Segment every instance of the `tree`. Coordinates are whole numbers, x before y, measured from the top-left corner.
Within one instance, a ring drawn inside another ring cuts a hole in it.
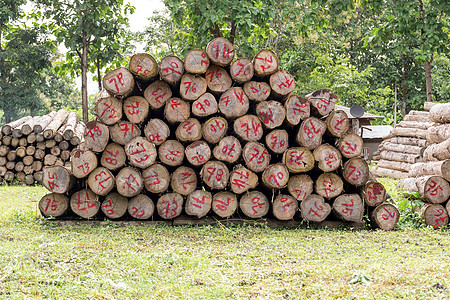
[[[122,0],[91,0],[87,1],[55,0],[42,0],[40,1],[35,1],[37,6],[44,10],[44,16],[48,18],[53,27],[53,32],[56,37],[58,42],[63,42],[68,51],[67,56],[66,63],[60,66],[58,70],[75,74],[81,69],[81,79],[83,119],[86,123],[88,120],[87,73],[90,65],[100,68],[111,62],[114,58],[119,56],[120,50],[116,43],[120,38],[123,33],[124,28],[128,23],[127,14],[132,11],[132,7],[128,4],[124,5]],[[105,56],[99,54],[105,50],[109,53]],[[106,46],[114,43],[115,46],[111,47]]]

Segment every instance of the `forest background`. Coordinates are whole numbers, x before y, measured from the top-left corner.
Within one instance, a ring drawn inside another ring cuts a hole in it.
[[[100,91],[102,74],[119,66],[127,66],[129,58],[141,48],[159,60],[166,55],[173,54],[183,59],[186,52],[195,48],[204,48],[213,37],[223,36],[236,45],[236,56],[253,58],[257,51],[264,48],[273,49],[278,55],[282,68],[294,75],[297,85],[295,93],[305,95],[319,88],[329,88],[339,96],[339,104],[350,106],[354,104],[362,105],[366,111],[385,116],[378,124],[394,124],[394,99],[396,95],[399,106],[396,120],[400,120],[411,109],[421,109],[425,101],[450,102],[450,47],[449,40],[450,3],[438,0],[280,0],[167,0],[161,1],[147,0],[149,9],[162,6],[163,10],[156,10],[138,32],[130,30],[130,21],[137,17],[133,1],[113,0],[43,0],[39,1],[13,0],[0,0],[0,123],[4,124],[25,115],[38,115],[62,108],[77,112],[85,120],[90,119],[96,95],[88,86],[96,85]]]

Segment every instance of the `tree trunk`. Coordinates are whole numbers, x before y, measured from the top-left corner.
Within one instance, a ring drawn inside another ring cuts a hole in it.
[[[163,121],[159,119],[151,119],[147,124],[144,129],[144,134],[146,138],[157,146],[161,145],[162,143],[166,141],[170,134],[170,130],[166,123]]]
[[[409,174],[414,177],[419,177],[429,175],[435,175],[444,177],[447,181],[450,181],[450,159],[446,159],[448,160],[434,162],[422,163],[418,163],[411,165],[409,170]]]
[[[193,101],[197,99],[201,96],[206,93],[207,87],[207,83],[206,79],[198,75],[186,73],[182,76],[180,84],[180,94],[183,99]]]
[[[205,76],[207,84],[208,89],[215,95],[220,95],[230,88],[232,87],[233,81],[228,72],[224,69],[216,65],[210,65],[207,70]]]
[[[387,192],[383,185],[375,181],[369,181],[365,183],[365,184],[361,189],[361,196],[364,201],[364,203],[371,207],[374,207],[386,201]]]
[[[182,142],[193,142],[201,139],[202,137],[202,126],[198,120],[193,118],[190,118],[179,124],[175,133],[177,140],[181,141]]]
[[[298,203],[296,199],[291,196],[287,195],[279,194],[275,199],[273,203],[272,210],[273,215],[276,219],[284,221],[293,219],[294,216],[298,210]]]
[[[244,85],[243,89],[246,95],[248,96],[249,100],[258,101],[263,101],[267,100],[271,93],[271,90],[270,85],[265,82],[249,81],[244,84]]]
[[[450,124],[446,123],[448,124],[443,124],[436,126],[429,127],[427,130],[427,140],[429,144],[435,144],[443,142],[449,139],[450,139]]]
[[[179,216],[181,214],[184,200],[182,195],[178,193],[169,193],[162,195],[158,200],[156,206],[157,211],[159,215],[160,216],[164,219],[172,219]]]
[[[271,96],[276,99],[282,99],[287,96],[292,92],[294,91],[295,87],[295,80],[293,76],[288,72],[284,70],[280,70],[270,76],[270,80],[269,80],[272,92]]]
[[[10,135],[15,128],[33,118],[31,116],[27,116],[13,122],[8,123],[4,125],[3,125],[1,130],[4,135]]]
[[[380,157],[385,160],[392,161],[404,162],[408,163],[413,164],[419,161],[420,157],[420,155],[408,154],[390,151],[383,151],[380,153]]]
[[[305,199],[301,202],[300,207],[302,219],[313,222],[320,222],[324,221],[327,216],[331,213],[331,206],[327,203],[325,201],[323,197],[315,194],[311,194]]]
[[[96,194],[101,196],[105,196],[111,192],[115,185],[115,177],[107,168],[103,167],[98,167],[91,172],[87,180],[87,183],[90,189]]]
[[[315,192],[321,196],[326,198],[329,199],[333,198],[341,194],[343,190],[343,182],[340,176],[337,175],[333,173],[323,173],[317,178],[315,186]]]
[[[158,156],[160,161],[164,164],[172,167],[181,165],[184,159],[185,152],[185,148],[184,147],[181,143],[176,140],[167,140],[159,147],[158,152]]]
[[[228,119],[232,119],[240,117],[244,115],[248,112],[249,108],[249,100],[241,87],[232,87],[225,91],[221,96],[218,102],[219,109],[222,114]]]
[[[262,123],[263,123],[264,127],[269,129],[273,129],[282,125],[286,117],[285,109],[281,103],[277,101],[261,101],[256,106],[256,114],[259,118]]]
[[[211,209],[212,199],[212,195],[210,192],[202,190],[196,190],[188,195],[185,205],[185,210],[186,214],[194,216],[201,218],[205,216]]]
[[[118,68],[110,71],[104,76],[103,81],[103,86],[109,94],[120,99],[124,99],[133,93],[135,86],[135,81],[133,76],[131,72],[127,69],[123,67]],[[87,123],[87,120],[83,120],[83,122]]]
[[[262,172],[269,166],[270,160],[270,155],[268,151],[263,144],[258,143],[254,142],[248,142],[245,146],[242,153],[243,158],[247,167],[254,172]]]
[[[124,166],[126,161],[126,154],[124,148],[120,145],[116,143],[111,143],[106,146],[106,147],[102,154],[102,156],[100,160],[101,165],[112,171],[116,170]]]
[[[117,192],[123,196],[128,197],[133,197],[139,194],[143,188],[144,184],[142,176],[140,171],[134,168],[129,167],[125,167],[119,171],[116,177],[116,186]]]
[[[144,169],[150,166],[155,163],[157,156],[157,151],[153,143],[149,142],[148,140],[143,137],[136,137],[125,145],[125,152],[128,158],[128,161],[132,166]]]
[[[388,203],[384,203],[377,206],[370,214],[370,218],[375,226],[383,230],[388,231],[393,230],[398,222],[400,215],[399,211],[397,209],[394,205]]]
[[[73,212],[79,216],[85,219],[91,218],[98,214],[99,210],[100,210],[101,204],[99,201],[99,197],[89,189],[83,189],[85,190],[78,191],[73,194],[70,199],[70,206]]]
[[[218,144],[213,150],[213,154],[216,159],[229,163],[233,163],[237,161],[241,155],[242,149],[241,145],[238,139],[233,136],[229,136],[222,138]]]
[[[181,166],[175,170],[172,174],[171,183],[171,187],[173,191],[180,194],[185,196],[193,192],[197,187],[197,182],[198,184],[196,172],[191,168],[185,166]]]
[[[434,227],[432,228],[444,227],[448,224],[449,218],[448,212],[446,210],[442,205],[436,204],[425,204],[421,209],[422,217],[426,225],[430,226]]]
[[[382,159],[378,161],[377,165],[382,168],[391,169],[405,172],[409,172],[410,169],[412,165],[411,163],[403,162],[399,161],[387,160]]]
[[[263,49],[258,52],[255,56],[253,60],[253,64],[255,75],[258,77],[265,77],[270,75],[278,71],[279,65],[279,63],[277,55],[272,51],[268,49]]]
[[[343,194],[336,198],[333,203],[332,208],[335,215],[340,219],[344,221],[353,222],[362,222],[363,217],[364,213],[364,205],[362,200],[358,194]]]
[[[124,121],[122,121],[110,127],[109,126],[110,136],[111,140],[121,145],[125,145],[133,139],[141,135],[141,131],[139,127],[137,125],[130,122]]]
[[[326,121],[327,129],[327,131],[331,136],[339,138],[348,132],[350,123],[347,115],[344,111],[340,110],[336,110],[331,112]]]
[[[160,65],[159,74],[162,80],[166,82],[172,86],[177,86],[181,80],[181,78],[184,73],[184,63],[178,57],[170,55],[165,57],[161,60]]]
[[[68,193],[75,183],[75,180],[70,171],[63,167],[59,166],[51,166],[43,168],[43,174],[42,183],[50,192],[60,194],[64,194]]]
[[[236,82],[240,84],[242,84],[252,79],[254,74],[253,64],[251,60],[247,58],[239,58],[231,63],[230,68],[230,72],[232,79]]]
[[[286,130],[282,129],[278,129],[270,132],[266,135],[265,141],[268,148],[270,150],[276,154],[282,154],[288,149],[289,145],[289,135]]]
[[[185,56],[184,65],[185,66],[186,72],[194,74],[205,74],[210,64],[210,61],[208,57],[206,52],[202,49],[195,49],[188,51]]]
[[[357,186],[361,186],[365,184],[368,180],[369,176],[369,168],[367,163],[364,159],[360,158],[352,158],[345,163],[342,170],[342,176],[349,184]]]
[[[426,88],[426,100],[427,102],[431,102],[433,101],[432,96],[432,79],[431,68],[431,64],[433,60],[433,54],[431,58],[431,59],[425,63],[425,70]]]
[[[192,103],[192,114],[197,117],[206,117],[217,113],[218,111],[218,104],[216,98],[210,93],[205,93]]]
[[[439,103],[441,104],[437,104],[430,109],[429,116],[430,120],[437,123],[449,123],[450,121],[450,103]]]
[[[112,193],[108,195],[107,195],[102,203],[101,208],[101,209],[106,216],[111,219],[117,219],[123,217],[127,211],[128,205],[128,199],[125,197],[117,193]]]
[[[338,97],[328,89],[319,89],[310,94],[304,97],[310,102],[311,106],[311,114],[320,118],[328,115],[334,110],[335,104],[338,99]]]
[[[209,42],[206,48],[206,52],[211,62],[222,67],[227,66],[230,64],[234,57],[235,53],[234,45],[226,39],[218,37],[213,40]]]
[[[450,139],[447,140],[438,144],[434,144],[427,147],[424,152],[423,155],[423,159],[425,162],[434,161],[439,161],[443,160],[450,159]]]
[[[142,171],[142,175],[144,182],[145,187],[150,193],[158,194],[166,192],[169,186],[170,182],[170,174],[166,167],[161,164],[154,164],[146,169]]]
[[[81,80],[82,100],[82,104],[83,122],[87,123],[89,119],[88,114],[88,103],[87,84],[88,54],[88,49],[89,43],[87,39],[87,35],[85,31],[83,29],[82,34],[82,44],[83,42],[81,57]]]
[[[383,146],[384,150],[388,151],[399,152],[410,154],[419,155],[419,156],[423,155],[423,153],[425,149],[424,147],[420,147],[409,145],[396,144],[394,143],[387,142],[383,144]]]
[[[247,217],[255,219],[264,217],[268,213],[270,204],[266,196],[262,192],[256,191],[252,191],[243,195],[240,201],[239,206],[241,210]]]
[[[227,185],[230,174],[228,169],[226,165],[219,161],[209,161],[205,163],[200,172],[200,176],[203,182],[212,189],[219,190],[223,190]]]
[[[281,163],[277,163],[279,164],[273,164],[268,166],[264,171],[261,177],[262,179],[263,184],[270,189],[274,190],[277,189],[282,189],[288,184],[289,178],[289,171],[285,164]]]
[[[94,152],[87,150],[88,151],[79,150],[75,150],[71,157],[72,173],[76,178],[84,178],[88,176],[96,167],[97,169],[98,162],[97,158]]]
[[[288,183],[288,190],[291,195],[298,201],[302,201],[313,192],[313,189],[314,183],[310,177],[309,175],[304,174],[300,175],[291,176]]]
[[[347,133],[342,136],[338,141],[338,148],[341,152],[342,156],[346,158],[352,158],[361,156],[363,149],[363,141],[361,137],[353,133]]]
[[[42,197],[38,205],[40,210],[44,217],[53,217],[57,218],[62,216],[67,212],[69,205],[69,199],[67,196],[55,193],[51,193]]]
[[[224,191],[214,194],[212,204],[212,210],[213,210],[215,214],[222,218],[227,218],[233,215],[237,208],[238,204],[238,202],[236,194],[229,192]]]
[[[153,80],[158,74],[158,66],[157,62],[150,54],[144,53],[139,53],[134,55],[130,58],[129,67],[130,72],[137,77],[137,79],[147,82]]]
[[[207,162],[211,157],[211,150],[208,144],[204,141],[195,141],[186,147],[185,151],[185,155],[189,163],[194,166],[200,166]]]
[[[322,144],[314,150],[314,159],[318,162],[318,166],[322,171],[327,172],[331,172],[337,169],[341,166],[342,162],[342,158],[341,154],[338,149],[328,144]]]
[[[296,140],[299,145],[309,150],[312,150],[319,146],[322,142],[322,137],[325,132],[326,128],[326,124],[318,119],[314,117],[309,117],[302,122],[298,131]]]
[[[190,116],[190,104],[187,102],[179,98],[170,98],[165,106],[164,112],[164,116],[166,120],[169,124],[173,124],[182,122],[189,118]]]
[[[44,136],[46,139],[50,139],[54,137],[61,126],[62,125],[69,114],[68,112],[63,109],[60,109],[56,114],[52,119],[52,120],[46,127],[43,132]]]
[[[146,220],[150,219],[153,215],[155,210],[155,205],[151,199],[147,196],[143,194],[139,194],[128,201],[128,207],[127,209],[130,216],[139,220]]]
[[[118,123],[122,119],[123,111],[123,104],[121,100],[107,94],[105,95],[101,94],[96,101],[94,109],[97,117],[100,121],[106,125],[112,125]]]
[[[223,138],[227,132],[228,128],[228,123],[226,119],[222,117],[215,117],[208,119],[202,126],[202,135],[204,139],[208,142],[212,144],[216,144],[220,142]]]
[[[286,166],[289,171],[293,173],[302,173],[310,171],[314,168],[315,162],[314,155],[308,149],[300,147],[293,147],[295,148],[290,148],[285,151],[283,155],[282,161]]]

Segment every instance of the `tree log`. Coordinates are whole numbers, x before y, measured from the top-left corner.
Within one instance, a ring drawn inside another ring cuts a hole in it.
[[[429,113],[429,117],[431,121],[438,123],[450,123],[450,103],[440,103],[435,105],[430,109]]]
[[[189,194],[186,201],[185,206],[185,210],[186,214],[194,216],[201,218],[205,216],[211,209],[212,199],[212,195],[210,192],[202,190],[196,190]]]
[[[197,176],[195,171],[191,168],[185,166],[181,166],[175,170],[172,174],[171,183],[171,187],[173,191],[182,195],[187,195],[191,193],[196,189],[197,185]]]
[[[208,89],[214,94],[219,95],[227,90],[231,87],[233,82],[232,79],[226,70],[216,65],[211,65],[207,70],[205,76],[207,84]]]
[[[248,142],[243,149],[242,155],[246,165],[249,169],[257,173],[262,172],[269,166],[271,156],[268,151],[263,144],[255,142]]]
[[[200,176],[205,184],[212,189],[220,190],[224,189],[227,185],[230,174],[228,169],[225,164],[219,161],[207,161],[203,166],[200,172]]]
[[[202,138],[202,126],[198,120],[194,118],[190,118],[186,120],[179,124],[175,133],[177,140],[178,140],[182,142],[191,142],[199,140]]]
[[[389,169],[385,168],[377,167],[376,166],[371,169],[371,172],[375,175],[379,177],[387,177],[394,178],[398,179],[407,178],[409,177],[409,173],[396,170]]]
[[[338,137],[338,138],[348,132],[349,128],[349,119],[347,115],[344,111],[340,110],[333,110],[327,118],[326,124],[327,126],[327,131],[331,136]]]
[[[248,96],[249,100],[258,101],[263,101],[267,100],[271,93],[271,90],[270,85],[264,82],[251,81],[247,81],[244,85],[243,89],[246,95]]]
[[[88,151],[79,150],[75,150],[71,158],[72,174],[77,178],[84,178],[88,176],[96,167],[97,169],[98,162],[97,158],[94,152],[87,150]]]
[[[40,119],[38,123],[34,124],[33,128],[33,132],[37,134],[40,133],[44,132],[43,131],[53,119],[56,114],[56,111],[53,111],[46,115],[45,115]]]
[[[18,173],[23,171],[24,167],[25,166],[23,162],[20,161],[16,163],[14,167],[15,172]]]
[[[361,137],[353,133],[347,133],[342,136],[338,141],[338,148],[341,152],[342,156],[346,158],[352,158],[357,157],[361,155],[363,150],[363,141]]]
[[[349,184],[357,186],[361,186],[365,184],[369,177],[369,170],[367,162],[361,158],[352,158],[345,163],[342,169],[342,173],[343,177]]]
[[[419,155],[423,155],[424,149],[425,151],[424,147],[420,147],[409,145],[396,144],[388,142],[387,142],[383,144],[383,149],[387,151],[401,152],[404,153]]]
[[[235,118],[240,117],[244,115],[248,112],[249,106],[249,102],[248,98],[241,87],[232,87],[225,91],[221,96],[219,100],[218,105],[220,112],[227,118]]]
[[[201,96],[206,93],[207,88],[207,84],[206,79],[198,75],[186,73],[182,76],[179,91],[179,93],[184,100],[189,100],[193,101],[197,99]]]
[[[311,114],[320,117],[326,116],[330,114],[334,110],[338,97],[328,89],[319,89],[304,97],[310,102],[311,106]]]
[[[70,171],[63,167],[59,166],[51,166],[43,168],[43,172],[42,181],[43,186],[53,193],[61,194],[65,194],[69,192],[72,187],[74,186],[75,180]]]
[[[176,140],[167,140],[159,147],[158,152],[158,156],[160,161],[166,165],[171,166],[177,166],[181,165],[184,159],[185,148],[184,147],[181,143]]]
[[[298,96],[294,94],[290,94],[284,104],[286,112],[286,120],[289,125],[294,126],[299,124],[303,120],[307,119],[310,115],[310,103],[304,98]]]
[[[127,69],[123,67],[118,68],[113,70],[104,75],[103,80],[103,86],[109,94],[115,97],[120,98],[125,98],[130,95],[133,91],[135,86],[135,81],[132,73]]]
[[[258,176],[250,170],[242,166],[237,166],[231,173],[230,178],[230,182],[231,190],[236,194],[241,194],[249,190],[249,189],[253,189],[257,187],[258,183]]]
[[[402,153],[398,152],[388,151],[383,151],[380,153],[380,157],[385,160],[394,161],[404,162],[408,163],[413,164],[419,161],[420,159],[420,155]]]
[[[194,74],[204,74],[207,70],[210,64],[210,61],[208,57],[206,52],[202,49],[195,49],[188,51],[185,56],[184,63],[184,64],[186,72]]]
[[[92,171],[87,180],[87,183],[90,189],[96,194],[101,196],[105,196],[111,192],[115,185],[115,178],[113,174],[107,168],[103,167],[99,167]]]
[[[21,125],[31,119],[33,118],[30,116],[25,116],[27,117],[22,117],[21,119],[11,122],[2,126],[1,131],[4,135],[11,135],[13,129]]]
[[[408,137],[418,138],[425,139],[427,138],[427,130],[421,129],[416,129],[412,130],[409,128],[395,127],[392,131],[391,129],[391,134],[395,136]]]
[[[161,79],[168,83],[169,85],[176,86],[181,80],[181,78],[184,73],[184,63],[178,57],[171,55],[163,57],[160,63],[160,68],[159,72]]]
[[[154,164],[146,169],[142,171],[142,175],[144,182],[145,188],[150,192],[155,194],[164,193],[168,189],[170,182],[170,174],[164,166],[160,164]]]
[[[157,156],[157,151],[153,143],[149,142],[148,140],[141,136],[135,138],[129,142],[125,146],[125,153],[127,154],[128,160],[131,165],[139,168],[144,169],[150,166],[155,163]]]
[[[322,142],[322,137],[325,132],[326,128],[326,124],[314,117],[309,117],[302,122],[298,131],[297,136],[297,142],[300,146],[304,147],[309,150],[312,150],[319,146]]]
[[[319,195],[311,194],[305,199],[301,202],[300,207],[301,215],[303,220],[314,222],[322,222],[331,212],[331,206],[327,203],[325,201],[323,197]]]
[[[282,125],[286,117],[286,113],[284,107],[280,102],[276,101],[262,101],[257,104],[256,109],[256,113],[260,120],[267,129],[273,129]]]
[[[367,181],[363,187],[361,189],[361,196],[367,206],[373,207],[377,206],[382,203],[386,201],[387,194],[386,190],[382,184],[375,181]]]
[[[388,160],[380,159],[377,164],[379,167],[407,172],[409,171],[412,164],[403,162]]]
[[[27,143],[30,144],[34,144],[36,141],[36,135],[35,133],[31,133],[27,136],[26,140],[27,138]]]
[[[55,193],[49,193],[41,198],[38,205],[40,211],[44,217],[56,217],[54,218],[60,217],[66,213],[68,209],[69,205],[69,199],[67,196]]]
[[[133,123],[138,124],[142,123],[147,117],[149,113],[149,105],[148,101],[144,98],[139,96],[132,96],[127,98],[126,98],[123,104],[123,109],[126,116],[129,121]]]
[[[181,214],[183,206],[183,202],[184,200],[182,196],[178,193],[169,193],[162,195],[158,200],[156,206],[157,211],[159,215],[160,216],[164,219],[172,219],[179,216]]]
[[[370,218],[375,226],[383,230],[388,231],[393,230],[398,222],[400,215],[399,210],[393,205],[388,203],[384,203],[377,206],[370,214]]]
[[[213,154],[216,159],[230,163],[233,163],[237,161],[241,155],[242,149],[241,145],[238,139],[233,136],[228,136],[221,139],[218,144],[213,150]]]
[[[48,125],[43,131],[43,134],[46,139],[50,139],[54,137],[55,136],[57,131],[64,122],[67,117],[69,114],[66,110],[62,109],[56,113],[56,114],[52,119],[52,120]]]
[[[316,181],[315,188],[315,192],[321,196],[326,198],[329,199],[333,198],[341,194],[343,190],[343,182],[340,176],[337,175],[333,173],[322,173],[318,178]]]
[[[108,126],[94,120],[86,123],[86,128],[84,138],[87,148],[95,152],[103,152],[108,143],[110,134]]]
[[[217,144],[225,135],[228,129],[228,123],[225,118],[219,117],[213,117],[209,119],[202,125],[202,135],[204,139],[208,142],[212,144]]]
[[[10,148],[9,147],[5,145],[1,145],[0,148],[0,156],[2,156],[2,157],[7,155],[10,151]]]
[[[270,76],[270,80],[269,80],[272,92],[272,96],[276,99],[281,99],[285,97],[291,93],[295,88],[295,80],[293,76],[288,72],[284,70],[280,70]]]
[[[144,186],[143,178],[140,171],[134,168],[129,167],[125,167],[119,171],[116,177],[116,182],[117,192],[123,196],[128,197],[133,197],[140,193]]]
[[[208,93],[205,93],[192,103],[192,113],[194,116],[201,117],[205,117],[209,116],[218,112],[218,104],[215,98],[212,94]]]
[[[124,148],[120,145],[116,143],[109,143],[103,152],[100,161],[101,165],[112,171],[116,170],[124,166],[126,161],[126,154]]]
[[[279,63],[277,55],[272,51],[268,49],[264,49],[259,51],[256,55],[253,60],[253,64],[255,75],[258,77],[265,77],[270,75],[278,71],[279,65]]]
[[[148,101],[149,105],[153,110],[157,110],[164,106],[167,101],[172,97],[172,91],[168,83],[161,80],[157,80],[151,84],[145,89],[144,94],[145,99]]]
[[[45,151],[41,149],[36,149],[34,156],[37,160],[42,160],[45,156]]]
[[[198,166],[202,165],[208,161],[211,157],[211,150],[208,144],[204,141],[195,141],[186,147],[185,151],[185,155],[190,164],[194,166]]]
[[[155,78],[158,74],[158,65],[156,61],[150,54],[144,53],[137,53],[130,58],[129,67],[130,72],[135,75],[137,79],[147,82]]]
[[[166,123],[163,121],[159,119],[151,119],[147,124],[144,129],[144,134],[146,138],[157,146],[161,145],[162,143],[166,141],[170,134],[170,130]]]
[[[289,171],[286,166],[285,164],[279,163],[277,164],[269,165],[264,171],[262,175],[262,181],[265,186],[271,189],[281,189],[285,187],[288,183],[289,179]]]
[[[434,125],[433,124],[432,122],[427,122],[409,121],[402,121],[397,124],[398,127],[409,128],[414,128],[426,130],[430,127]]]
[[[241,197],[240,201],[239,206],[241,210],[247,217],[255,219],[264,217],[268,213],[270,206],[269,202],[266,196],[262,192],[256,191],[252,191],[245,194]]]
[[[409,115],[404,116],[403,120],[406,121],[424,122],[428,122],[431,120],[428,117],[428,115],[413,115],[407,114]]]
[[[425,204],[421,209],[422,217],[426,225],[431,226],[434,228],[443,227],[447,226],[448,225],[449,217],[448,213],[445,208],[441,205],[437,204]]]
[[[292,197],[292,196],[280,194],[275,199],[273,203],[272,211],[274,216],[276,219],[284,221],[293,219],[294,216],[298,210],[298,204],[297,200]]]
[[[237,208],[238,204],[238,202],[236,194],[229,192],[223,191],[213,195],[212,208],[212,209],[219,217],[223,218],[227,218],[233,215]]]
[[[229,65],[233,59],[235,54],[235,50],[233,44],[227,40],[221,37],[218,37],[209,42],[206,48],[206,52],[209,58],[212,63],[223,67]]]
[[[241,138],[246,141],[250,141],[255,142],[261,139],[263,135],[263,131],[261,123],[258,117],[254,115],[245,115],[235,120],[234,125],[234,132]]]
[[[448,200],[450,193],[450,187],[448,182],[443,177],[439,176],[425,176],[423,177],[413,178],[409,178],[402,181],[398,184],[397,188],[413,192],[418,191],[424,201],[434,204],[440,204]]]
[[[82,122],[78,122],[76,127],[75,129],[74,136],[70,141],[71,144],[75,146],[77,146],[83,142],[84,142],[85,124]],[[40,135],[37,135],[37,139],[38,137]]]
[[[289,136],[286,130],[282,129],[278,129],[272,131],[267,134],[265,139],[268,149],[277,154],[281,154],[283,153],[288,149],[289,145]]]
[[[128,205],[128,199],[125,197],[117,193],[112,193],[107,195],[101,205],[101,209],[106,216],[111,219],[117,219],[123,217],[127,211]]]
[[[443,142],[449,139],[450,139],[450,124],[443,124],[436,126],[432,126],[427,129],[427,140],[429,144],[435,144]]]
[[[450,159],[449,159],[441,161],[424,163],[417,163],[410,166],[409,172],[410,176],[415,177],[419,177],[429,175],[434,175],[441,176],[447,180],[448,181],[450,181]]]
[[[282,161],[290,172],[295,173],[307,172],[313,169],[315,164],[314,156],[308,149],[300,147],[293,147],[295,148],[290,148],[285,151],[283,155]]]
[[[128,201],[128,208],[127,208],[129,215],[136,219],[141,220],[146,220],[150,219],[153,215],[155,210],[155,205],[151,199],[147,196],[143,194],[139,194]]]
[[[253,64],[251,60],[247,58],[239,58],[231,63],[230,68],[230,73],[233,80],[238,83],[241,84],[251,80],[254,74]]]
[[[165,119],[171,124],[182,122],[189,118],[190,114],[190,104],[187,102],[179,98],[173,98],[169,99],[165,106],[164,115]]]
[[[353,222],[362,222],[363,217],[364,213],[364,205],[362,200],[358,194],[343,194],[336,198],[333,203],[332,208],[335,215],[340,219],[344,221]]]
[[[79,216],[86,219],[94,217],[100,211],[101,204],[97,195],[88,189],[84,189],[76,192],[71,196],[70,201],[70,206],[73,212]]]
[[[141,135],[141,131],[139,127],[135,124],[134,124],[130,122],[122,121],[114,125],[109,128],[111,140],[121,145],[125,145],[126,144],[136,137],[140,136]]]
[[[31,166],[34,172],[37,172],[41,170],[43,166],[43,163],[40,161],[34,161],[32,165]],[[40,180],[41,182],[43,181],[41,180]]]
[[[342,165],[342,158],[341,154],[338,149],[330,145],[326,144],[322,144],[314,150],[314,159],[318,162],[318,166],[322,171],[327,172],[331,172],[335,170]]]
[[[314,184],[313,180],[308,175],[304,174],[300,175],[291,176],[288,183],[288,190],[289,192],[296,200],[301,201],[305,199],[307,197],[313,192]]]
[[[450,139],[438,144],[433,144],[427,147],[424,152],[423,155],[423,160],[427,162],[430,161],[436,161],[450,159]]]

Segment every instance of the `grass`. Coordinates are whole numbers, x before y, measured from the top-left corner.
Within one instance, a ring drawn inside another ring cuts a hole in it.
[[[254,226],[225,227],[219,226],[177,227],[121,227],[112,223],[107,226],[58,226],[40,219],[36,201],[47,192],[41,187],[0,187],[0,298],[25,299],[388,299],[392,298],[415,299],[442,299],[450,297],[450,263],[448,251],[450,247],[450,234],[449,230],[409,229],[388,232],[372,231],[284,229],[280,230]]]

